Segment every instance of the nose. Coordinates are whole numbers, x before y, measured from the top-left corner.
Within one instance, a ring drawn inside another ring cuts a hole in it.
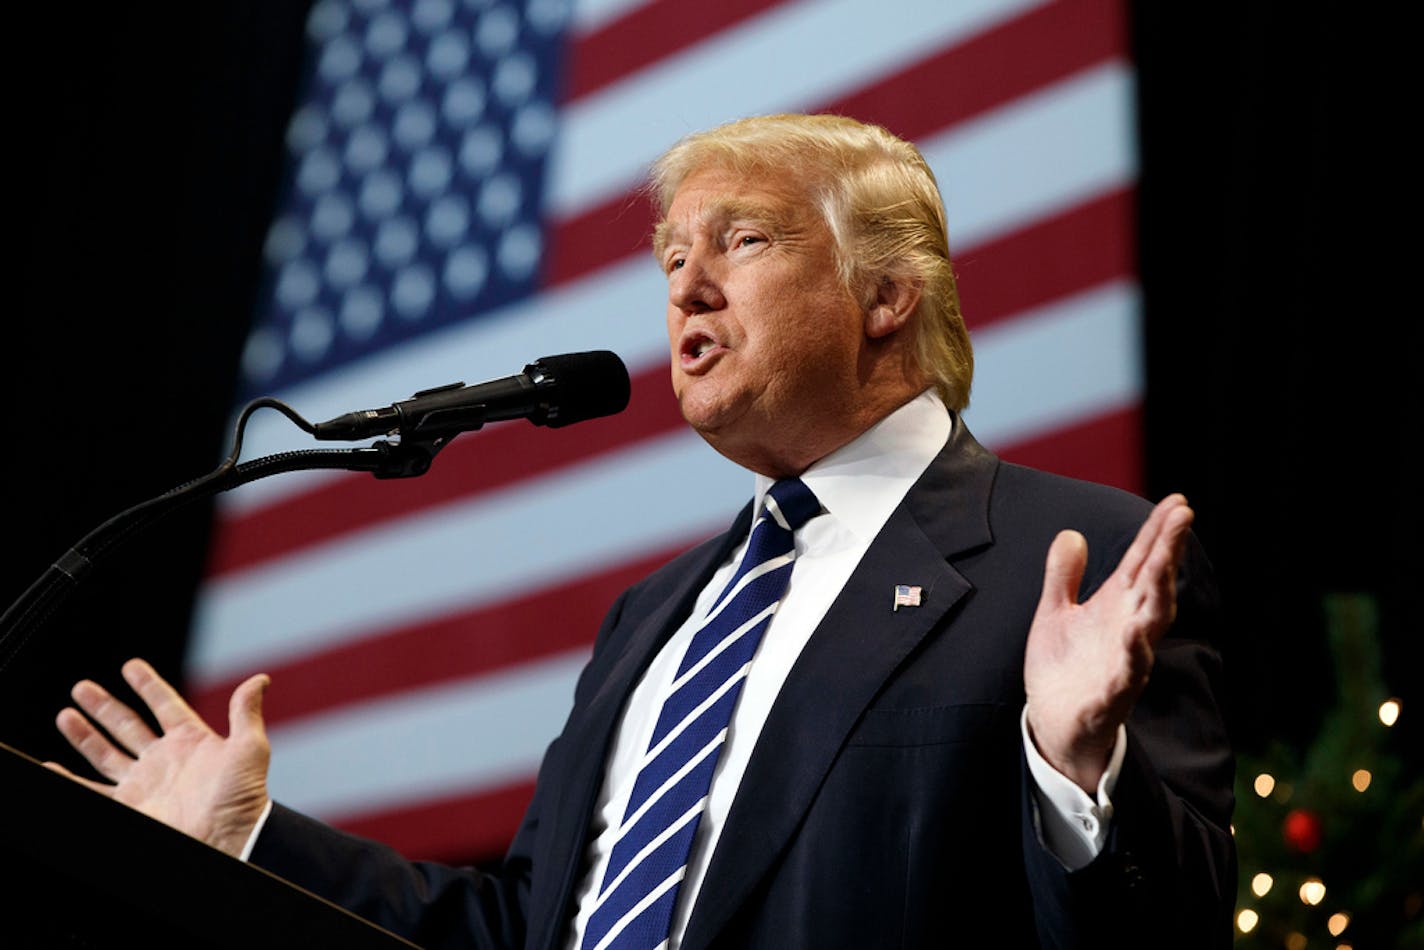
[[[683,257],[681,266],[673,270],[669,276],[669,301],[672,306],[687,315],[722,309],[726,304],[720,276],[713,261],[706,250],[695,246]]]

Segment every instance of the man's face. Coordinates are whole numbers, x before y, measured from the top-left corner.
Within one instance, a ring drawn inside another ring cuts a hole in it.
[[[672,383],[685,418],[713,447],[738,463],[774,477],[799,474],[807,465],[856,436],[862,426],[857,417],[857,366],[864,339],[864,312],[840,281],[832,236],[802,185],[789,175],[766,175],[749,182],[721,169],[707,168],[690,175],[678,189],[665,219],[660,260],[670,286],[667,319],[672,361]]]

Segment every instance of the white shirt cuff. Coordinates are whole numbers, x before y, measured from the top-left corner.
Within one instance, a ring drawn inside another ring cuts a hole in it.
[[[239,856],[240,861],[248,862],[251,854],[254,849],[259,836],[272,811],[273,803],[270,797],[252,830]]]
[[[1113,816],[1113,807],[1110,797],[1120,773],[1126,749],[1126,728],[1120,724],[1108,765],[1098,784],[1096,800],[1050,765],[1038,751],[1029,733],[1026,705],[1021,715],[1021,731],[1028,765],[1034,784],[1035,815],[1041,843],[1070,871],[1086,866],[1102,851]]]

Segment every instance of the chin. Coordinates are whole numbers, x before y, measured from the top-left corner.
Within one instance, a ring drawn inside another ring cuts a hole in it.
[[[741,414],[736,403],[725,398],[719,393],[704,385],[686,385],[677,393],[681,414],[690,427],[708,438],[727,427]]]
[[[688,426],[705,440],[715,445],[723,428],[713,416],[684,408],[682,412],[683,417]]]

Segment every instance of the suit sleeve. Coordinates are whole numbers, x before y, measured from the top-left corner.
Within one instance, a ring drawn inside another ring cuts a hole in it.
[[[1044,948],[1166,947],[1199,950],[1229,946],[1236,885],[1235,854],[1229,827],[1232,808],[1233,758],[1220,704],[1223,689],[1220,657],[1213,643],[1220,611],[1206,558],[1193,537],[1178,583],[1178,616],[1171,631],[1157,646],[1151,679],[1127,723],[1127,754],[1113,795],[1113,823],[1104,851],[1086,867],[1069,873],[1041,845],[1033,825],[1033,807],[1026,776],[1023,807],[1025,868],[1034,897],[1035,922]]]
[[[431,950],[475,947],[484,950],[525,947],[530,889],[535,871],[532,860],[549,783],[545,773],[558,739],[545,754],[534,796],[505,859],[488,868],[455,867],[407,859],[386,845],[345,833],[277,804],[250,855],[251,862],[392,932]],[[601,645],[621,614],[626,594],[617,601],[604,620],[597,641]],[[587,666],[577,687],[580,695],[592,687]]]
[[[277,804],[253,851],[251,862],[384,928],[427,948],[510,948],[522,945],[524,928],[522,913],[529,867],[508,858],[496,872],[449,867],[433,863],[408,861],[390,847],[339,831]]]

